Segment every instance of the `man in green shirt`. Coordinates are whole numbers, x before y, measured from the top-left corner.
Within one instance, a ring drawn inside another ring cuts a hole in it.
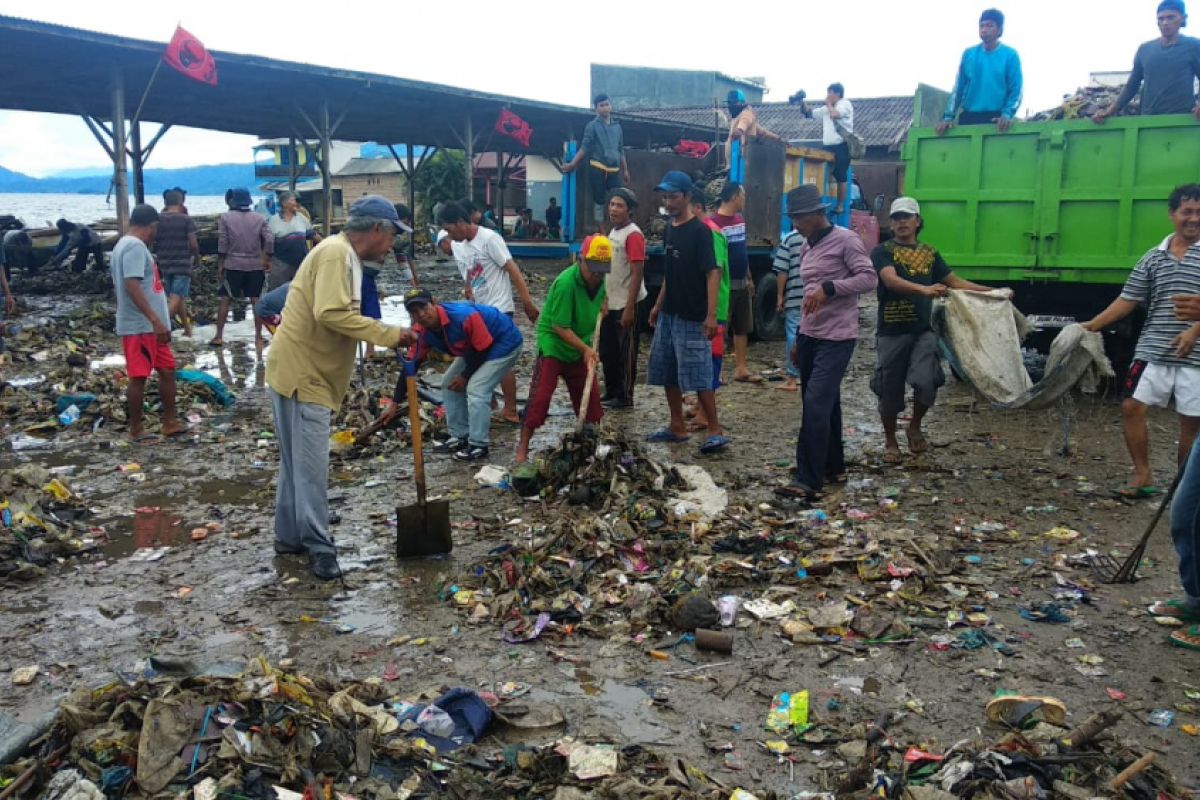
[[[599,360],[593,341],[597,321],[605,308],[604,277],[611,270],[612,244],[605,236],[597,234],[588,237],[583,241],[577,263],[570,266],[557,277],[550,288],[537,322],[536,337],[538,350],[515,459],[517,463],[527,462],[530,441],[535,431],[545,423],[551,401],[561,376],[565,380],[576,414],[580,409],[588,372],[597,368]],[[603,416],[597,382],[593,380],[587,403],[586,424],[597,424]]]

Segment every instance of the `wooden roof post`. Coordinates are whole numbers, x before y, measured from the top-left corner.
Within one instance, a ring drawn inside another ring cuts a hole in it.
[[[114,70],[112,84],[112,128],[113,146],[112,150],[113,170],[113,184],[116,197],[118,226],[120,233],[124,234],[128,230],[130,214],[127,170],[126,166],[125,101],[123,75],[119,70]]]

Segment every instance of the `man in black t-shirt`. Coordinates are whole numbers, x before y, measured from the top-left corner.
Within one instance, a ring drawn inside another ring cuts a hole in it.
[[[879,398],[879,411],[886,438],[885,463],[899,463],[901,454],[896,434],[898,414],[905,408],[905,384],[913,387],[913,412],[906,434],[910,451],[915,454],[923,453],[929,446],[921,430],[922,419],[935,402],[937,390],[945,381],[937,350],[937,337],[930,326],[933,298],[945,296],[949,289],[987,291],[991,289],[956,277],[937,250],[916,240],[922,226],[918,201],[907,196],[893,200],[890,212],[892,239],[876,247],[870,256],[878,275],[877,365],[870,386]]]
[[[720,279],[710,228],[691,210],[692,179],[683,172],[670,171],[655,188],[671,219],[665,234],[665,276],[657,299],[650,313],[650,324],[656,328],[647,367],[647,383],[664,387],[670,412],[670,424],[647,437],[650,442],[680,443],[689,439],[683,413],[683,393],[696,392],[707,423],[707,437],[700,449],[702,453],[714,453],[727,447],[730,442],[719,425],[712,383],[711,339],[717,335],[717,301]]]

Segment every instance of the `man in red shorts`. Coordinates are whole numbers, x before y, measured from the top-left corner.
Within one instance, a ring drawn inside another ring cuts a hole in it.
[[[119,240],[112,253],[110,266],[116,297],[116,333],[121,336],[129,380],[127,391],[128,413],[128,437],[136,443],[150,443],[160,438],[145,431],[143,425],[143,404],[146,382],[152,371],[158,371],[159,395],[163,405],[162,432],[163,436],[175,436],[187,430],[176,415],[175,359],[169,345],[170,337],[168,302],[157,266],[149,248],[155,238],[159,215],[151,205],[139,204],[131,211],[129,232]]]

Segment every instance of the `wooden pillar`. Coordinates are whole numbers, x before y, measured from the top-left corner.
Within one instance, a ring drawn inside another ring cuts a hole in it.
[[[289,190],[295,193],[297,182],[298,163],[297,140],[294,135],[289,138]]]
[[[139,204],[145,203],[144,176],[144,167],[145,159],[142,146],[139,121],[133,120],[131,124],[130,136],[135,202]]]
[[[496,151],[497,173],[497,190],[494,202],[496,206],[496,223],[502,236],[504,231],[504,201],[506,189],[506,184],[504,172],[504,155],[502,151],[498,149]]]
[[[473,130],[471,117],[468,115],[466,119],[465,136],[463,141],[466,160],[465,170],[466,174],[466,188],[465,197],[470,200],[474,200],[474,146],[475,140]]]
[[[130,213],[128,183],[126,167],[125,101],[123,75],[120,71],[114,71],[112,81],[112,97],[113,183],[117,206],[117,215],[119,230],[123,235],[128,229]]]
[[[412,217],[411,222],[415,224],[416,220],[415,195],[415,182],[416,170],[413,153],[414,145],[410,143],[406,145],[407,152],[406,156],[407,168],[406,174],[408,207]],[[409,235],[408,254],[412,274],[416,276],[415,265],[415,236]]]
[[[333,210],[332,179],[330,163],[331,153],[331,136],[328,104],[327,100],[322,102],[321,133],[321,168],[323,183],[323,229],[322,236],[330,236]]]

